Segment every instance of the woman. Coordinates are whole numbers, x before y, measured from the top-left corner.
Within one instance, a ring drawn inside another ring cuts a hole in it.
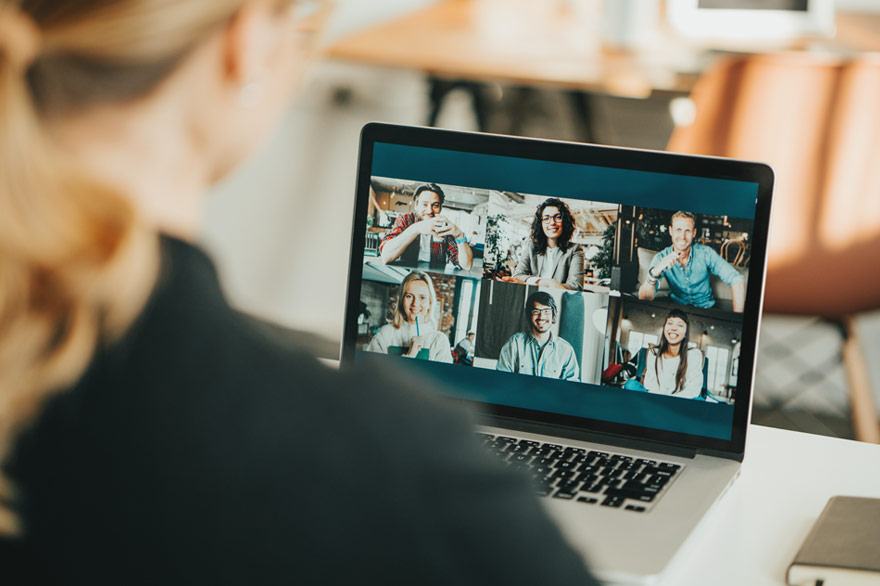
[[[575,291],[583,290],[584,257],[582,249],[570,241],[574,232],[574,220],[570,210],[564,202],[556,198],[548,198],[537,206],[531,228],[530,242],[523,249],[513,277],[501,277],[504,281],[548,287],[557,287]]]
[[[407,357],[452,363],[451,347],[448,338],[436,329],[434,311],[436,304],[436,297],[432,280],[428,274],[420,271],[412,271],[403,279],[391,322],[381,327],[366,347],[367,351],[391,354],[401,354]]]
[[[689,338],[689,320],[685,313],[677,309],[672,309],[665,318],[658,345],[650,349],[647,354],[643,385],[650,392],[685,398],[695,398],[700,396],[703,384],[703,353],[697,348],[688,348]]]
[[[241,162],[274,124],[306,62],[316,17],[302,15],[303,4],[286,0],[0,0],[0,561],[3,584],[124,584],[577,583],[590,582],[580,561],[530,495],[528,483],[485,460],[460,412],[409,384],[405,375],[366,361],[349,373],[334,372],[295,350],[297,339],[232,309],[221,292],[213,264],[193,243],[207,189]]]

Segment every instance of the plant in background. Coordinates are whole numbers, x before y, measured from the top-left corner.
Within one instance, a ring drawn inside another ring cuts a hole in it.
[[[503,228],[508,224],[508,220],[503,214],[495,214],[487,217],[486,226],[485,244],[486,248],[485,251],[488,262],[496,266],[505,259],[507,253],[502,253],[502,250],[506,251],[509,245],[509,241]]]
[[[601,279],[611,278],[611,267],[613,259],[613,253],[614,243],[617,225],[616,222],[607,226],[603,233],[603,237],[601,250],[593,257],[592,262],[597,267],[598,271],[597,277]]]

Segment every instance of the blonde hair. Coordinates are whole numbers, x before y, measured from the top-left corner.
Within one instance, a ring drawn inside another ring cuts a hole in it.
[[[414,281],[420,281],[425,283],[429,289],[430,306],[426,314],[426,321],[435,326],[433,312],[437,301],[435,291],[431,277],[425,272],[414,270],[405,277],[400,285],[391,323],[394,327],[399,329],[406,321],[405,312],[403,304],[407,286]]]
[[[0,0],[0,463],[9,453],[16,434],[35,417],[48,397],[76,382],[88,365],[96,348],[120,336],[137,316],[151,293],[158,269],[158,236],[138,215],[128,199],[71,165],[47,138],[42,121],[104,103],[118,103],[142,97],[157,86],[200,41],[235,14],[246,0]],[[0,534],[13,535],[20,530],[9,505],[14,496],[10,483],[0,475]]]
[[[695,227],[696,225],[696,217],[692,212],[679,210],[675,212],[671,217],[670,222],[670,227],[676,219],[689,219]]]

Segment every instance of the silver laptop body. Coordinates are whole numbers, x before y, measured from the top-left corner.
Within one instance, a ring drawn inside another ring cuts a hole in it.
[[[600,146],[371,123],[362,131],[342,360],[346,365],[369,353],[406,366],[484,412],[483,441],[509,463],[534,475],[541,487],[542,502],[600,579],[613,583],[648,584],[660,580],[678,550],[739,474],[749,421],[773,177],[771,168],[758,163]],[[419,221],[431,231],[407,241]]]

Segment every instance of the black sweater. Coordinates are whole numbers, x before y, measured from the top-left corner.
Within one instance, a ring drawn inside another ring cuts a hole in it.
[[[19,437],[4,469],[19,489],[16,509],[26,529],[22,539],[0,542],[0,582],[5,584],[174,585],[217,584],[504,584],[594,584],[577,554],[568,546],[532,496],[525,480],[507,471],[477,448],[468,419],[454,406],[411,385],[404,374],[374,364],[341,374],[297,350],[295,337],[233,310],[223,297],[213,265],[201,251],[183,242],[163,237],[163,270],[150,302],[123,339],[99,351],[79,384],[48,402],[37,421]]]

